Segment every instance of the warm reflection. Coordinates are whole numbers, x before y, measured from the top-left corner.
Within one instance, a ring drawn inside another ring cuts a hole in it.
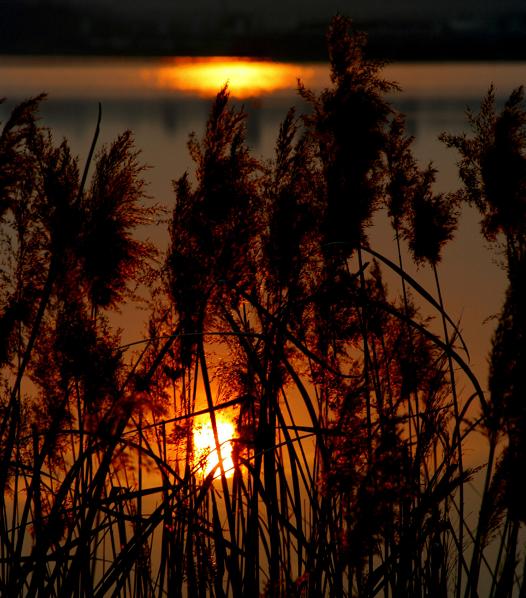
[[[213,57],[214,58],[176,58],[168,65],[159,67],[156,71],[145,72],[144,76],[148,78],[155,77],[157,86],[161,88],[201,95],[205,97],[216,94],[219,89],[227,83],[234,97],[243,98],[257,96],[295,88],[299,79],[307,85],[311,85],[317,74],[316,66],[250,60],[246,59]]]
[[[208,475],[219,463],[215,440],[212,425],[209,418],[198,420],[195,424],[193,433],[194,455],[194,463],[197,468],[201,468],[204,476]],[[233,423],[228,420],[216,415],[216,420],[218,436],[223,464],[226,477],[230,477],[234,474],[232,455],[233,446],[232,441],[235,435],[235,429]],[[218,466],[215,477],[222,475]]]

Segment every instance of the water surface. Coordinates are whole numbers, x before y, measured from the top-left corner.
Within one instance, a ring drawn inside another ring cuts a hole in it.
[[[330,83],[327,64],[280,63],[216,57],[211,59],[57,59],[0,57],[0,95],[8,99],[0,109],[0,118],[4,120],[9,109],[16,101],[44,92],[49,94],[41,109],[43,123],[50,127],[57,139],[68,137],[73,149],[81,158],[86,155],[95,124],[99,101],[103,111],[101,142],[108,142],[125,129],[133,130],[144,161],[152,167],[147,172],[150,196],[169,206],[173,203],[172,181],[192,166],[186,147],[188,136],[194,130],[198,135],[203,131],[212,97],[227,82],[235,100],[243,103],[248,114],[247,140],[256,156],[271,157],[279,125],[289,107],[294,104],[303,107],[297,92],[298,79],[317,93]],[[391,96],[392,104],[406,114],[409,132],[415,136],[415,151],[422,164],[433,162],[439,172],[437,189],[452,192],[458,185],[454,152],[445,148],[436,138],[443,131],[458,133],[466,129],[465,111],[468,106],[475,110],[492,82],[495,86],[498,103],[502,103],[511,90],[526,81],[526,63],[421,63],[389,65],[385,70],[385,78],[397,82],[403,91]],[[455,241],[446,248],[441,271],[448,309],[460,323],[471,350],[471,365],[485,383],[487,353],[494,322],[486,319],[497,313],[502,301],[505,281],[494,254],[481,240],[478,230],[478,215],[466,209]],[[391,257],[395,256],[391,232],[380,215],[371,234],[374,245]],[[433,281],[428,271],[412,271],[429,289],[433,289]],[[168,237],[162,228],[150,232],[162,247]],[[389,279],[393,293],[399,292],[397,281]],[[138,334],[140,327],[135,322],[131,327],[132,335]]]

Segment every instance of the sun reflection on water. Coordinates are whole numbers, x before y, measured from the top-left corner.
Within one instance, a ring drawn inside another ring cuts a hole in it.
[[[213,477],[218,477],[221,475],[218,455],[212,425],[208,418],[199,421],[194,425],[193,434],[194,456],[194,464],[197,468],[201,468],[204,476],[207,476],[213,469],[217,467],[217,474]],[[226,477],[231,477],[234,472],[234,466],[232,456],[233,446],[232,442],[235,436],[235,431],[234,424],[230,421],[216,416],[216,421],[218,437],[225,474]]]

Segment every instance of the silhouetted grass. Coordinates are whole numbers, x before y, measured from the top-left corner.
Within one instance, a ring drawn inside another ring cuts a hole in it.
[[[37,119],[40,97],[17,106],[0,133],[0,208],[1,226],[0,353],[2,383],[0,435],[0,594],[7,596],[431,596],[524,595],[523,525],[524,521],[523,278],[526,114],[519,89],[497,115],[491,92],[471,120],[475,136],[444,136],[445,142],[459,150],[463,190],[446,196],[434,193],[434,169],[416,164],[402,119],[385,99],[392,85],[382,79],[381,64],[365,58],[365,38],[353,32],[347,19],[336,17],[328,30],[332,86],[318,96],[300,87],[311,108],[305,115],[288,112],[279,132],[274,159],[265,164],[253,157],[244,143],[246,113],[230,105],[227,87],[218,92],[202,140],[192,137],[189,146],[195,165],[195,183],[186,174],[176,181],[169,247],[161,269],[153,247],[134,238],[133,229],[155,218],[155,208],[146,208],[142,166],[130,132],[95,153],[100,117],[84,172],[65,141],[58,145]],[[483,213],[483,235],[503,243],[510,285],[493,342],[488,398],[473,373],[459,326],[448,313],[439,275],[440,251],[452,239],[460,206],[467,199]],[[122,347],[110,313],[132,299],[138,283],[151,285],[150,317],[146,338]],[[398,254],[397,265],[370,246],[367,233],[374,213],[386,205]],[[210,418],[218,464],[208,475],[193,453],[193,424],[202,414]],[[229,472],[217,423],[224,412],[237,424]],[[481,431],[488,440],[489,461],[468,468],[464,453]],[[437,289],[425,290],[404,268],[407,259],[432,268]],[[386,269],[401,279],[401,297],[390,294],[382,278]],[[474,481],[481,492],[468,505],[465,489]],[[435,319],[421,317],[424,307]]]

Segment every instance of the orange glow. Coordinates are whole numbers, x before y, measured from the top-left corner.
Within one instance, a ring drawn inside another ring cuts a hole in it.
[[[202,472],[204,476],[208,475],[215,467],[219,465],[219,461],[212,426],[208,418],[195,423],[193,434],[194,454],[194,466],[202,468]],[[232,455],[233,448],[232,443],[235,433],[235,429],[232,422],[219,416],[216,416],[217,429],[223,466],[226,477],[230,477],[234,474]],[[221,474],[219,466],[214,477],[219,477]]]
[[[169,65],[161,66],[154,71],[143,73],[146,78],[156,77],[155,84],[160,88],[200,95],[206,97],[214,95],[227,83],[233,96],[240,98],[259,96],[280,91],[289,91],[297,86],[298,77],[307,85],[311,85],[317,74],[315,66],[281,63],[243,59],[214,57],[215,58],[175,58]]]

